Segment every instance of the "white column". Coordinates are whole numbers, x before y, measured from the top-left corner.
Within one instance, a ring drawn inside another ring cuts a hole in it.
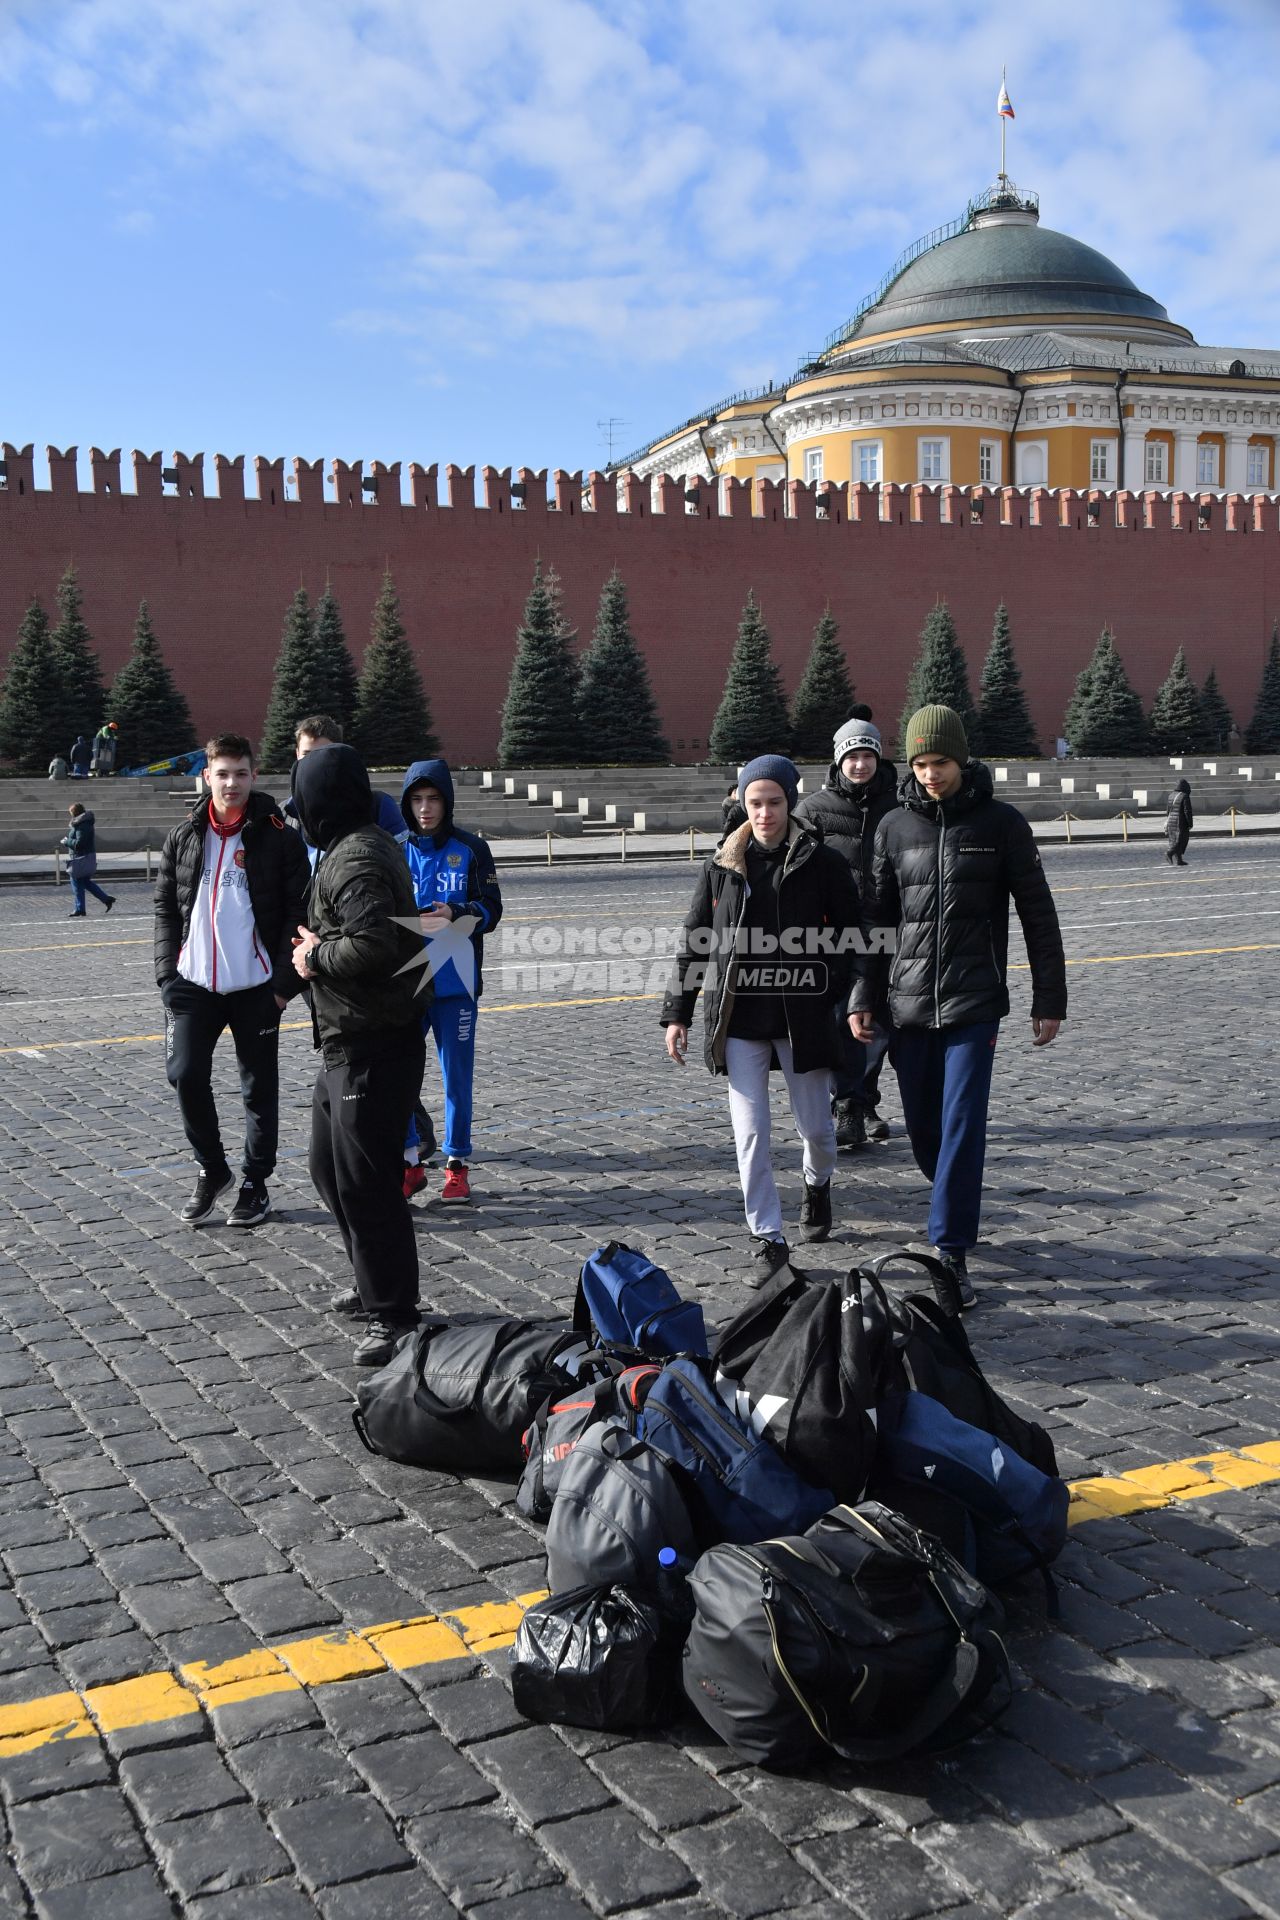
[[[1229,493],[1245,493],[1247,484],[1247,454],[1248,432],[1243,429],[1229,429],[1226,440],[1225,470],[1222,482]]]
[[[1190,493],[1197,491],[1196,461],[1197,431],[1193,428],[1178,427],[1175,431],[1175,455],[1173,485],[1176,490]]]
[[[1146,428],[1126,420],[1123,426],[1123,452],[1122,473],[1118,481],[1126,490],[1141,491],[1147,486],[1145,462]]]
[[[1270,484],[1268,490],[1274,490],[1277,482],[1280,478],[1280,435],[1272,435],[1272,459]]]

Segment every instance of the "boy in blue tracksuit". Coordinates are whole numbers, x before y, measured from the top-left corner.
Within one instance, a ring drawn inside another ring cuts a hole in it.
[[[435,993],[425,1018],[438,1048],[444,1090],[446,1171],[442,1199],[451,1204],[471,1199],[468,1166],[471,1150],[472,1095],[476,1026],[482,982],[482,940],[501,918],[502,902],[492,855],[486,840],[453,825],[454,787],[446,761],[436,758],[414,762],[405,776],[400,807],[408,830],[399,837],[409,864],[428,948],[428,965]]]

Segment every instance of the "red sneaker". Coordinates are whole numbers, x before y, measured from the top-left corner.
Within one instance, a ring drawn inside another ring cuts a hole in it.
[[[418,1163],[405,1163],[403,1179],[403,1193],[406,1200],[410,1200],[419,1192],[424,1189],[427,1183],[426,1170]]]
[[[447,1164],[441,1198],[443,1203],[469,1203],[471,1199],[471,1192],[466,1164],[451,1161]]]

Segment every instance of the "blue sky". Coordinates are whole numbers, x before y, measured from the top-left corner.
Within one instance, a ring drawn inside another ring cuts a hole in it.
[[[6,129],[6,298],[0,307],[5,393],[0,439],[64,446],[162,449],[212,453],[588,468],[605,463],[599,420],[617,417],[619,453],[731,391],[789,372],[853,308],[906,244],[956,214],[995,174],[1000,140],[994,106],[1003,63],[1015,109],[1009,172],[1040,193],[1043,219],[1104,249],[1203,342],[1280,347],[1280,5],[1274,0],[1123,0],[1106,10],[948,0],[769,5],[753,0],[471,0],[0,0],[0,105]]]

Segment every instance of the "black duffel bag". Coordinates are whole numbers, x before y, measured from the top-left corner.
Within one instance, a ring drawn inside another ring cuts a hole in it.
[[[712,1358],[717,1391],[755,1431],[770,1438],[796,1473],[815,1486],[829,1487],[838,1499],[857,1501],[862,1495],[875,1461],[876,1429],[872,1411],[880,1392],[877,1378],[890,1335],[881,1322],[878,1339],[867,1329],[856,1273],[843,1280],[817,1281],[785,1270],[771,1291],[755,1299],[719,1336]]]
[[[571,1323],[479,1316],[450,1320],[430,1318],[401,1343],[389,1363],[358,1384],[354,1423],[363,1443],[373,1452],[414,1465],[457,1473],[518,1474],[523,1464],[521,1437],[537,1410],[552,1396],[563,1394],[583,1369],[592,1371],[585,1344]]]
[[[998,1603],[936,1541],[884,1506],[869,1502],[834,1509],[804,1535],[747,1546],[726,1543],[707,1550],[689,1577],[696,1611],[684,1653],[683,1691],[702,1717],[742,1760],[774,1768],[803,1767],[831,1751],[855,1762],[882,1762],[952,1744],[988,1724],[1009,1701],[1009,1662],[998,1632],[1002,1617]]]
[[[609,1730],[664,1725],[676,1717],[683,1703],[680,1686],[680,1635],[653,1600],[616,1585],[612,1587],[583,1587],[549,1597],[525,1611],[510,1656],[512,1691],[516,1709],[530,1720]]]

